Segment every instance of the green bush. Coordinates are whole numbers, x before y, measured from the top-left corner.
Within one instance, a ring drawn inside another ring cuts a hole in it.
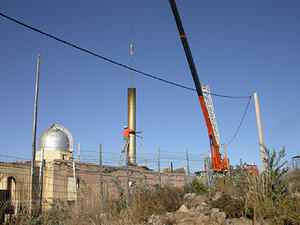
[[[273,224],[300,224],[300,202],[299,197],[296,197],[300,181],[299,180],[300,175],[293,173],[287,174],[288,170],[286,166],[286,162],[282,162],[285,155],[285,148],[278,152],[274,150],[272,152],[265,148],[266,156],[266,171],[258,176],[251,175],[241,169],[229,176],[218,179],[210,192],[211,199],[218,193],[221,197],[214,201],[210,201],[213,207],[217,207],[224,211],[228,217],[238,217],[242,215],[249,217],[260,223],[265,223],[266,221]]]
[[[192,192],[198,194],[196,195],[201,195],[207,193],[207,187],[196,178],[194,178],[191,183]]]

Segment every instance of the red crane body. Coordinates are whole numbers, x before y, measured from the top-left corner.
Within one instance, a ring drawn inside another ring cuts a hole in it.
[[[203,94],[201,86],[197,72],[193,59],[189,46],[180,18],[175,1],[176,0],[169,0],[172,10],[177,26],[182,44],[187,58],[192,75],[200,103],[206,124],[208,130],[208,134],[210,143],[211,154],[212,160],[212,169],[215,171],[226,171],[228,170],[227,166],[229,163],[227,165],[227,162],[226,158],[222,159],[219,149],[221,147],[217,144],[216,139],[212,125],[207,108]]]

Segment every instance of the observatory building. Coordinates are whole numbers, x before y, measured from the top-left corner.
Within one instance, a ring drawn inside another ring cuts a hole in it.
[[[63,126],[57,124],[53,124],[45,131],[41,134],[38,145],[38,150],[36,154],[36,159],[40,159],[41,157],[41,152],[44,151],[44,158],[46,162],[52,161],[58,159],[67,160],[71,160],[73,151],[74,151],[73,146],[73,137],[69,130]]]

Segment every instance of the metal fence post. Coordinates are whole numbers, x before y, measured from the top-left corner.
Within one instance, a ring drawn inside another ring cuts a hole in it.
[[[99,145],[100,157],[99,161],[100,165],[100,188],[101,204],[101,213],[105,212],[104,211],[104,199],[103,184],[103,171],[102,156],[102,144]]]
[[[160,148],[158,148],[158,182],[160,188],[161,186],[161,180],[160,165]]]
[[[40,170],[39,179],[40,177],[39,184],[39,192],[40,190],[39,197],[39,215],[41,215],[42,211],[42,199],[43,193],[42,195],[43,191],[43,178],[44,162],[44,149],[42,149],[41,152]]]
[[[189,191],[190,194],[191,192],[191,188],[190,175],[189,162],[188,153],[188,149],[186,149],[186,153],[187,167],[187,179]]]
[[[208,155],[205,159],[206,166],[207,170],[207,183],[209,190],[212,187],[213,179],[212,161],[210,157]]]
[[[75,161],[73,161],[73,171],[74,185],[75,196],[75,200],[76,208],[78,208],[78,200],[77,185],[76,170],[76,168]]]
[[[126,201],[128,207],[130,202],[130,197],[129,182],[129,175],[128,160],[128,147],[126,147],[125,150],[125,156],[126,164],[125,162],[126,168],[126,198],[127,196]]]

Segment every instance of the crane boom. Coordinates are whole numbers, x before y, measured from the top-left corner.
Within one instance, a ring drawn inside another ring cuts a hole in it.
[[[204,96],[205,101],[209,116],[212,126],[215,136],[217,145],[219,146],[219,151],[221,154],[221,145],[220,136],[219,132],[216,118],[215,114],[214,109],[212,98],[210,93],[210,89],[208,84],[207,86],[202,86],[202,89]]]
[[[222,160],[219,150],[219,145],[217,142],[214,130],[210,119],[209,112],[206,105],[205,100],[197,72],[193,59],[192,55],[181,20],[176,5],[175,0],[169,0],[170,5],[176,22],[180,37],[186,56],[190,69],[198,96],[208,131],[208,135],[209,137],[213,168],[214,171],[224,171],[227,169],[227,165],[226,158]]]

